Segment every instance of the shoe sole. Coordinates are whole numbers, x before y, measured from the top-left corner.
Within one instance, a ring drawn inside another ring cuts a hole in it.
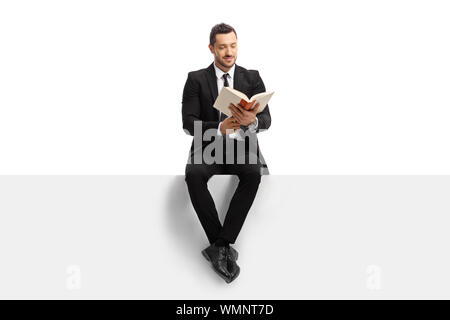
[[[230,283],[232,280],[224,275],[214,268],[214,267],[211,262],[211,260],[205,250],[204,251],[203,249],[202,254],[210,264],[212,268],[215,272],[217,274],[224,280],[225,280],[226,283]]]

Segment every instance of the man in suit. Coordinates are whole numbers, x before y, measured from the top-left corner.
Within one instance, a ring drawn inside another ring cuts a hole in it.
[[[210,244],[202,253],[205,258],[210,261],[214,270],[229,284],[240,274],[240,268],[237,264],[238,252],[229,244],[234,244],[256,195],[263,174],[268,174],[268,168],[260,151],[256,133],[268,129],[272,123],[268,105],[262,112],[257,113],[258,104],[253,110],[248,111],[239,105],[229,105],[232,116],[228,117],[213,107],[219,91],[226,85],[240,91],[250,97],[265,90],[264,84],[257,70],[248,70],[236,64],[237,52],[237,33],[231,26],[221,23],[213,27],[210,34],[209,48],[214,57],[214,62],[205,69],[189,72],[182,96],[182,112],[183,128],[187,134],[194,136],[186,167],[185,178],[191,201]],[[239,183],[230,203],[223,225],[221,223],[213,200],[207,186],[210,177],[217,174],[238,175]]]

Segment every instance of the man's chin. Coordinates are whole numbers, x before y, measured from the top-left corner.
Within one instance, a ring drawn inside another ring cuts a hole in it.
[[[228,62],[229,61],[224,61],[222,62],[225,66],[230,67],[232,67],[234,65],[235,61],[234,58],[232,61]]]

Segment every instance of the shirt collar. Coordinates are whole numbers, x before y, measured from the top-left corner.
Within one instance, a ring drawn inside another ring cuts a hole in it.
[[[215,61],[212,63],[214,64],[215,72],[217,79],[221,79],[225,73],[221,69],[216,66]],[[232,68],[227,72],[231,78],[232,81],[234,76],[235,66],[236,64],[233,64]]]

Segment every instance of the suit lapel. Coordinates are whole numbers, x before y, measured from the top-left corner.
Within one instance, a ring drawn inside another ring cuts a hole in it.
[[[213,103],[215,101],[218,95],[217,81],[215,73],[214,64],[214,62],[207,68],[208,84],[212,99]]]
[[[207,69],[208,84],[213,103],[214,103],[217,98],[218,94],[217,80],[214,67],[214,62],[210,64],[210,65]],[[233,88],[237,90],[242,91],[242,88],[240,87],[241,81],[240,82],[241,76],[240,67],[237,65],[235,65],[235,68],[233,80]],[[217,116],[220,117],[220,113],[217,109]]]
[[[237,90],[242,92],[242,88],[240,86],[241,82],[240,80],[242,75],[240,71],[241,71],[239,66],[237,65],[235,65],[234,77],[233,82],[233,88]]]
[[[211,95],[213,102],[215,101],[218,95],[217,80],[214,67],[214,61],[207,69],[208,80],[208,84]],[[240,82],[241,76],[240,67],[237,65],[235,65],[235,68],[233,82],[233,88],[237,90],[242,91],[242,89],[240,86],[241,80]]]

